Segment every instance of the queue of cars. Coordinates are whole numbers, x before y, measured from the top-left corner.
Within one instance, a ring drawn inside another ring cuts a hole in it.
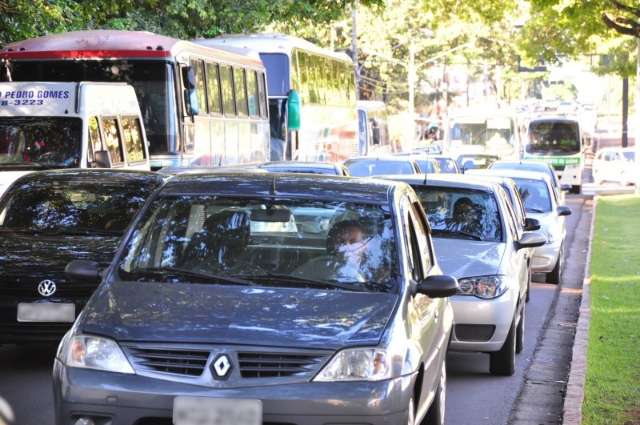
[[[412,156],[355,158],[342,164],[278,163],[211,169],[170,169],[158,174],[144,171],[81,169],[33,172],[17,179],[0,199],[0,241],[3,245],[0,314],[0,344],[57,340],[64,334],[56,355],[53,376],[57,425],[196,424],[200,417],[226,424],[320,424],[362,421],[373,424],[444,424],[446,396],[446,350],[489,353],[489,373],[508,376],[514,373],[516,356],[523,348],[526,311],[532,272],[546,272],[548,281],[559,283],[564,262],[564,218],[571,210],[561,205],[553,182],[544,172],[513,170],[494,163],[491,169],[463,174],[424,173]]]

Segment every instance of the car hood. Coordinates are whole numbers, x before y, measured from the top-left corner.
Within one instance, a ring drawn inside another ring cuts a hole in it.
[[[116,282],[101,287],[85,309],[80,325],[81,332],[103,335],[122,341],[234,344],[247,344],[307,348],[337,348],[348,345],[377,345],[399,298],[396,294],[351,292],[334,290],[279,288],[265,288],[203,284],[180,284],[145,282]]]
[[[0,197],[14,181],[23,176],[34,171],[31,170],[8,171],[1,170],[0,173]]]
[[[439,264],[444,273],[459,278],[488,275],[498,274],[504,253],[506,248],[506,244],[502,242],[488,242],[447,238],[433,238],[436,253]]]

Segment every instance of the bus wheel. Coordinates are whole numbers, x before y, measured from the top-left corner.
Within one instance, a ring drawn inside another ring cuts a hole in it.
[[[571,193],[576,194],[580,194],[581,192],[581,185],[572,185],[571,188]]]

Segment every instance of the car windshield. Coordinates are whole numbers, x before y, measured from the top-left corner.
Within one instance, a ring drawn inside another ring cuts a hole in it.
[[[80,165],[82,130],[82,122],[80,118],[58,117],[29,117],[0,117],[0,169],[13,167],[34,168],[57,168],[76,167]]]
[[[625,161],[634,162],[635,160],[635,152],[631,151],[624,151],[623,153]]]
[[[503,238],[502,223],[497,203],[493,194],[485,191],[455,188],[416,186],[415,189],[427,214],[434,237],[444,237],[482,241],[501,242]]]
[[[535,154],[566,155],[579,153],[581,149],[579,132],[577,123],[569,121],[542,121],[531,123],[529,127],[529,141],[525,149],[527,153]]]
[[[417,159],[416,162],[417,162],[421,172],[424,173],[435,173],[437,172],[436,168],[434,164],[431,160],[425,160]]]
[[[551,200],[549,191],[547,185],[544,181],[538,180],[519,178],[513,178],[517,186],[526,211],[532,213],[545,213],[551,211]]]
[[[410,161],[388,160],[366,159],[364,160],[352,160],[345,163],[351,176],[361,177],[381,175],[399,175],[414,174],[416,173]]]
[[[497,159],[497,157],[477,155],[460,155],[457,161],[459,168],[464,170],[477,169],[485,169],[490,167]]]
[[[160,197],[150,206],[129,240],[119,266],[119,272],[122,279],[130,281],[179,282],[219,284],[242,284],[293,287],[315,287],[358,291],[387,292],[397,290],[397,258],[394,226],[391,213],[381,206],[337,201],[305,200],[230,199],[206,195]]]
[[[6,195],[0,211],[0,230],[5,231],[63,234],[84,234],[88,235],[105,234],[121,235],[135,214],[145,201],[146,197],[158,186],[157,182],[150,180],[142,180],[124,183],[114,182],[99,182],[72,180],[61,180],[47,181],[39,179],[26,181],[13,187]]]
[[[436,160],[438,163],[440,167],[440,172],[443,173],[457,173],[456,165],[454,161],[452,159],[446,158],[437,158]]]

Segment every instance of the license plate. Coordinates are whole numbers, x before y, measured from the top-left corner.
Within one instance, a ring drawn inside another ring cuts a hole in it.
[[[179,396],[174,399],[173,408],[173,425],[262,425],[262,404],[260,400],[231,399],[198,397],[187,397]]]
[[[48,302],[44,303],[19,303],[17,311],[17,322],[65,322],[72,323],[75,319],[75,304],[71,303],[55,303]]]

